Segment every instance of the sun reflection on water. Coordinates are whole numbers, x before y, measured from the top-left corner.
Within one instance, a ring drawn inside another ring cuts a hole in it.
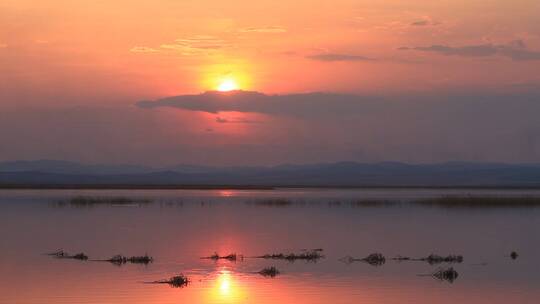
[[[214,285],[209,289],[210,297],[210,302],[223,303],[237,303],[241,302],[247,298],[247,292],[241,281],[233,272],[225,268],[220,270],[217,274]]]

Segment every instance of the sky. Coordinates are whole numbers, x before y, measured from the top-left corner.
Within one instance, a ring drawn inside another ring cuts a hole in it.
[[[43,159],[55,159],[95,163],[161,165],[184,164],[228,165],[265,165],[345,161],[375,162],[392,161],[423,163],[451,161],[540,162],[540,63],[540,2],[533,0],[412,0],[408,1],[318,0],[279,1],[149,0],[130,1],[50,0],[2,0],[0,7],[0,161]]]

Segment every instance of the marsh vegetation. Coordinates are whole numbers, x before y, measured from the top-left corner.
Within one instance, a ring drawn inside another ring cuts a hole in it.
[[[115,196],[111,197],[105,196],[77,196],[64,200],[59,200],[55,202],[55,206],[63,206],[86,207],[102,205],[116,206],[139,205],[146,205],[151,204],[155,201],[153,199],[145,198],[141,198],[121,196]]]
[[[181,288],[186,287],[189,283],[190,282],[188,278],[182,274],[179,274],[181,275],[174,276],[168,279],[155,281],[151,282],[147,282],[147,283],[152,284],[167,284],[172,287],[177,288]]]
[[[280,273],[276,267],[272,266],[271,267],[267,267],[258,272],[261,275],[265,277],[268,277],[273,278],[280,274]]]
[[[441,197],[422,199],[413,201],[412,203],[417,205],[424,206],[450,208],[497,208],[540,207],[540,197],[534,196],[459,196],[445,196]]]
[[[98,261],[102,261],[109,262],[116,265],[122,265],[127,263],[138,264],[142,264],[146,265],[153,262],[153,258],[147,254],[143,255],[145,256],[134,256],[128,257],[121,255],[116,255],[110,258],[111,259],[101,260],[95,260]]]
[[[298,260],[302,260],[315,262],[325,257],[322,253],[323,249],[313,249],[311,250],[304,250],[299,253],[278,253],[266,254],[261,256],[257,256],[254,258],[269,259],[280,260],[284,260],[292,262]]]
[[[221,260],[236,261],[239,259],[243,259],[243,256],[235,253],[227,254],[229,255],[220,255],[216,252],[210,256],[206,257],[202,257],[201,259],[208,259],[216,261]]]

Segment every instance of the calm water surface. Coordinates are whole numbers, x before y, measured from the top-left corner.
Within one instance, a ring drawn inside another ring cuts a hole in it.
[[[49,303],[300,303],[538,303],[540,296],[540,208],[496,208],[450,209],[409,205],[385,207],[354,207],[346,204],[336,205],[328,202],[373,199],[410,200],[451,194],[530,195],[540,195],[534,191],[455,190],[345,190],[290,189],[269,191],[145,190],[79,190],[2,190],[0,194],[0,303],[42,304]],[[441,266],[420,262],[397,262],[389,260],[380,268],[361,262],[347,264],[340,261],[343,256],[363,257],[374,252],[381,252],[388,258],[400,255],[422,257],[431,254],[461,254],[466,258],[463,263],[451,265],[460,273],[458,279],[452,283],[418,275],[431,273]],[[217,252],[221,254],[238,253],[247,257],[276,252],[296,252],[308,248],[324,248],[325,258],[316,263],[276,261],[247,258],[236,262],[199,259]],[[89,207],[57,206],[54,202],[79,195],[90,196],[124,196],[156,199],[155,203],[142,206],[97,206]],[[156,259],[153,264],[116,266],[111,263],[57,259],[41,254],[59,249],[74,253],[83,252],[96,259],[109,258],[115,254],[140,255],[147,253]],[[181,272],[192,280],[186,288],[179,288],[143,283],[168,278]],[[266,198],[288,198],[296,203],[285,207],[263,206],[253,203]],[[282,274],[274,278],[267,278],[255,273],[268,266],[276,266]],[[512,260],[508,256],[513,249],[520,253],[519,259]]]

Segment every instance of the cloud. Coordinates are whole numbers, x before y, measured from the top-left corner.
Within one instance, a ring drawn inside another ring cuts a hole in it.
[[[494,56],[496,55],[506,57],[516,61],[540,60],[540,51],[527,50],[525,43],[521,40],[515,40],[503,45],[489,44],[470,45],[458,47],[454,47],[445,45],[437,45],[413,47],[401,47],[397,50],[411,50],[436,53],[448,56],[473,57],[483,57]]]
[[[410,26],[424,27],[425,26],[437,26],[441,24],[440,22],[434,21],[433,21],[431,17],[427,16],[423,18],[423,19],[415,21],[411,23],[410,22]]]
[[[283,27],[279,26],[269,26],[265,27],[252,27],[239,30],[240,32],[247,33],[283,33],[287,32],[287,29]]]
[[[1,43],[0,44],[0,49],[5,48],[9,47],[8,46],[7,44]]]
[[[153,48],[141,46],[137,46],[130,49],[130,52],[137,53],[152,53],[159,52],[159,50]]]
[[[229,123],[248,124],[253,124],[260,123],[260,121],[251,120],[239,118],[234,118],[230,119],[217,116],[215,120],[218,123],[226,124]]]
[[[242,91],[224,92],[210,91],[195,95],[180,95],[149,101],[140,101],[135,105],[144,109],[152,109],[164,107],[175,108],[183,110],[205,112],[215,114],[222,112],[258,113],[269,115],[309,118],[320,117],[334,117],[370,115],[377,112],[395,110],[396,114],[405,109],[423,112],[425,107],[436,110],[446,108],[459,107],[466,105],[472,107],[480,101],[489,101],[495,106],[502,105],[506,102],[511,105],[513,99],[526,101],[537,100],[540,94],[534,89],[531,94],[513,95],[491,94],[444,95],[440,96],[424,95],[415,96],[391,97],[317,92],[277,95],[272,95],[251,91]],[[235,122],[221,117],[217,117],[216,121],[222,123]],[[247,122],[238,120],[236,122]]]
[[[246,91],[222,92],[210,91],[196,95],[183,95],[165,98],[152,101],[143,101],[136,103],[139,107],[148,109],[162,107],[171,107],[191,111],[197,111],[211,113],[226,112],[231,111],[249,113],[258,113],[270,115],[279,115],[299,117],[314,116],[325,116],[332,115],[328,109],[332,109],[332,114],[337,115],[346,114],[347,112],[360,110],[366,102],[371,102],[371,98],[353,95],[329,93],[312,93],[277,95],[268,95],[258,92]]]
[[[328,62],[351,61],[371,61],[376,60],[371,58],[359,55],[346,54],[332,53],[329,53],[325,54],[320,54],[307,56],[305,57],[312,60]]]
[[[266,122],[248,130],[254,136],[237,146],[239,154],[229,154],[241,160],[255,159],[245,151],[250,149],[246,145],[254,144],[257,148],[257,160],[278,158],[279,162],[292,161],[302,161],[303,157],[311,159],[354,159],[366,161],[377,159],[381,160],[428,161],[462,160],[507,161],[540,161],[540,122],[537,118],[540,108],[540,88],[524,88],[515,93],[472,92],[462,93],[403,94],[394,96],[375,96],[329,93],[311,93],[272,95],[255,92],[210,92],[194,95],[182,95],[137,103],[151,115],[158,113],[171,113],[166,109],[179,109],[178,115],[186,117],[199,117],[190,111],[200,111],[214,114],[229,111],[244,113],[250,118],[255,113],[264,115]],[[218,114],[211,123],[231,123],[229,116]],[[221,145],[207,151],[220,150]],[[353,151],[363,151],[359,155]]]
[[[420,20],[418,21],[413,22],[409,25],[414,26],[426,26],[431,24],[429,20]]]
[[[232,47],[231,43],[223,39],[207,35],[196,35],[177,39],[171,43],[162,44],[157,48],[141,46],[133,47],[129,52],[140,53],[172,52],[179,53],[186,56],[206,54],[225,48]]]
[[[184,55],[193,55],[206,54],[214,51],[232,46],[233,45],[223,39],[218,38],[213,36],[203,35],[199,35],[190,37],[177,39],[173,43],[169,44],[162,44],[160,48],[173,51],[179,52]]]

